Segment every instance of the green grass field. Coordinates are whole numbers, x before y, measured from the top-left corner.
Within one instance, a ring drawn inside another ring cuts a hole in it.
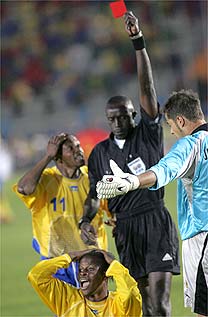
[[[9,201],[14,215],[14,220],[8,224],[1,224],[1,313],[1,317],[10,317],[19,316],[24,317],[35,316],[37,317],[54,316],[41,301],[32,288],[27,280],[27,274],[29,270],[39,259],[38,255],[33,250],[31,246],[32,233],[30,212],[25,208],[23,204],[16,196],[11,189],[12,184],[17,180],[18,175],[11,180],[6,185],[2,196]],[[173,277],[171,296],[172,304],[172,316],[193,316],[189,309],[185,309],[183,306],[183,292],[182,275]],[[176,223],[177,223],[176,214],[176,192],[175,185],[174,183],[167,186],[166,191],[166,203]],[[115,253],[115,247],[114,242],[109,233],[110,241],[110,250]]]

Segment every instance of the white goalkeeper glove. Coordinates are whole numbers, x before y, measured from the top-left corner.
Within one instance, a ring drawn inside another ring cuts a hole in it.
[[[107,199],[112,198],[119,195],[122,195],[130,191],[134,190],[138,188],[140,184],[138,177],[132,174],[126,173],[123,172],[113,160],[110,160],[110,166],[113,173],[113,175],[104,175],[101,181],[98,182],[96,186],[97,193],[97,197],[100,199],[104,198]]]

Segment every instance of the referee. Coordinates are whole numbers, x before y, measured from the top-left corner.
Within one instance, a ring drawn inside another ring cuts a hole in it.
[[[122,196],[118,196],[108,200],[108,208],[115,217],[115,227],[113,231],[117,249],[121,263],[129,269],[130,273],[138,283],[143,301],[143,316],[171,316],[170,294],[172,274],[180,274],[179,257],[179,248],[176,228],[167,209],[164,205],[164,189],[162,188],[156,191],[140,190],[131,191]],[[88,163],[90,183],[90,199],[87,200],[88,204],[85,209],[84,215],[80,222],[80,226],[85,243],[90,243],[90,236],[94,231],[90,223],[94,216],[90,211],[90,204],[96,199],[96,183],[106,174],[112,174],[109,163],[110,158],[114,160],[124,172],[131,173],[138,175],[158,162],[163,155],[163,137],[160,113],[153,81],[151,65],[145,46],[145,40],[139,27],[137,18],[131,12],[127,12],[124,17],[126,30],[133,44],[136,54],[139,88],[141,118],[137,126],[135,122],[136,112],[131,100],[125,96],[115,96],[109,99],[106,106],[106,115],[111,132],[109,138],[96,145],[90,155]]]

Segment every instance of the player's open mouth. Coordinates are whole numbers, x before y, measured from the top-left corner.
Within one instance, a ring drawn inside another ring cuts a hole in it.
[[[90,283],[88,282],[90,281],[85,280],[81,280],[80,283],[80,288],[83,290],[87,289]]]

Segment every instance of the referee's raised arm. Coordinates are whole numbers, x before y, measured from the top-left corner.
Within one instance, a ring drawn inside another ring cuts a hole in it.
[[[132,42],[136,52],[136,56],[138,77],[138,81],[140,102],[141,106],[150,117],[155,118],[158,113],[157,98],[153,80],[152,69],[149,57],[146,49],[145,40],[142,31],[139,26],[138,20],[130,10],[124,16],[125,28]]]

